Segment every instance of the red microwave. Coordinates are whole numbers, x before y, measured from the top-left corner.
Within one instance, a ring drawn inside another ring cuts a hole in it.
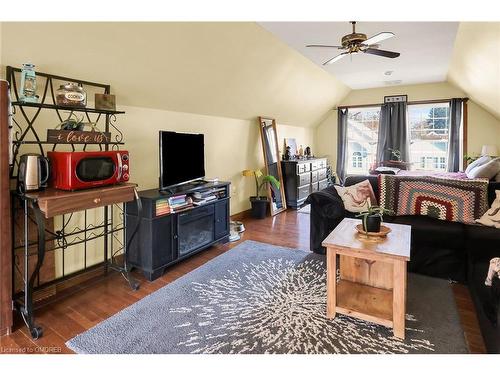
[[[50,163],[50,186],[57,189],[68,190],[74,190],[83,189],[125,182],[129,181],[129,156],[128,151],[102,151],[68,152],[59,152],[56,151],[47,153]]]

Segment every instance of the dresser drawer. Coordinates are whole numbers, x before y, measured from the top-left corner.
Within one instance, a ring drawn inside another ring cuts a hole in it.
[[[328,188],[328,180],[326,179],[322,180],[321,179],[318,183],[318,190],[322,190],[326,188],[327,186]]]
[[[311,176],[310,173],[305,173],[297,175],[297,185],[298,187],[306,185],[309,185],[311,180]]]
[[[318,167],[319,169],[324,168],[328,167],[327,166],[327,162],[326,159],[322,159],[317,161]]]
[[[318,181],[318,171],[312,171],[311,174],[311,182],[313,183]]]
[[[307,172],[311,170],[311,164],[309,163],[298,163],[297,166],[297,174],[299,174]]]
[[[313,182],[311,185],[311,193],[314,192],[318,191],[319,189],[319,187],[318,182]]]
[[[311,161],[311,170],[313,171],[317,169],[318,169],[318,163],[317,161],[313,161],[312,163]]]
[[[310,185],[308,185],[298,188],[297,195],[297,201],[299,201],[306,198],[310,193]]]
[[[327,175],[327,171],[326,168],[323,168],[318,170],[318,181],[320,181],[326,179]]]

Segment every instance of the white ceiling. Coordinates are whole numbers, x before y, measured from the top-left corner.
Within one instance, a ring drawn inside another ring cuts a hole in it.
[[[393,51],[402,53],[398,58],[392,59],[366,54],[354,54],[327,66],[322,65],[325,61],[341,52],[337,49],[321,48],[306,48],[306,44],[324,44],[339,45],[342,36],[352,32],[352,26],[347,22],[263,22],[258,23],[285,43],[336,77],[345,84],[353,89],[360,89],[405,84],[403,85],[445,81],[452,55],[455,38],[458,27],[458,22],[358,22],[356,26],[356,32],[365,33],[368,37],[383,31],[392,31],[396,36],[380,43],[380,49]],[[392,75],[385,75],[385,71],[393,71]]]

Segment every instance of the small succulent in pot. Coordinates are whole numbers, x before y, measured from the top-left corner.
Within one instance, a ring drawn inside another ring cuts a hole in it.
[[[381,223],[382,223],[384,214],[392,214],[392,211],[379,206],[370,206],[367,211],[362,212],[356,215],[356,217],[360,217],[362,220],[363,230],[366,232],[375,233],[380,232]]]

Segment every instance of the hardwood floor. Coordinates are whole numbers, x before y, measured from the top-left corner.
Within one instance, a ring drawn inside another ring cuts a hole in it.
[[[133,272],[141,284],[139,291],[132,291],[120,275],[113,273],[106,277],[97,276],[52,298],[36,310],[36,320],[44,329],[44,336],[37,340],[33,340],[23,323],[17,317],[15,328],[10,336],[0,337],[0,353],[71,353],[64,343],[69,339],[90,328],[126,307],[237,245],[242,241],[215,246],[169,268],[163,276],[153,282],[147,282],[140,272]],[[237,220],[243,220],[246,228],[242,240],[254,240],[294,248],[309,249],[309,214],[287,211],[272,218],[257,220],[246,217],[245,213],[232,217]],[[466,287],[461,285],[454,285],[453,289],[469,348],[472,353],[484,353],[485,349],[470,296]]]

